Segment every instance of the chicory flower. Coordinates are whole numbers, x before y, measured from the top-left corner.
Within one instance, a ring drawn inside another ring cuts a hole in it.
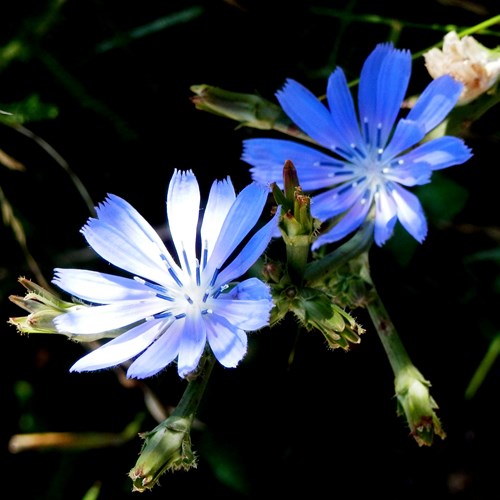
[[[170,233],[177,260],[171,254],[155,230],[133,207],[120,197],[110,194],[97,208],[97,217],[89,219],[81,231],[89,244],[101,257],[134,276],[126,277],[87,270],[71,269],[56,269],[53,282],[67,292],[93,305],[62,314],[53,320],[58,330],[84,335],[125,328],[125,332],[83,357],[71,367],[71,371],[89,371],[111,367],[132,360],[127,372],[129,378],[142,378],[153,376],[176,359],[179,376],[186,377],[196,369],[207,344],[218,361],[225,367],[235,367],[245,355],[247,347],[247,332],[261,329],[268,324],[273,303],[269,287],[257,278],[249,278],[237,284],[231,283],[246,272],[264,252],[276,229],[277,214],[250,238],[249,234],[255,227],[266,203],[269,190],[257,183],[251,183],[236,196],[230,179],[213,182],[199,231],[200,195],[198,183],[192,171],[183,172],[175,170],[169,186],[166,205]]]
[[[337,68],[329,77],[326,95],[328,107],[307,89],[294,80],[288,79],[283,89],[276,94],[282,108],[295,124],[323,149],[281,139],[249,139],[244,142],[243,160],[250,164],[253,179],[263,184],[280,183],[282,169],[286,160],[292,161],[296,168],[303,192],[313,192],[311,203],[311,214],[323,222],[338,217],[334,224],[315,240],[312,249],[340,240],[354,231],[369,217],[374,217],[374,239],[377,245],[382,246],[392,235],[397,220],[419,242],[423,241],[427,233],[427,223],[423,209],[417,197],[406,188],[430,182],[432,172],[465,162],[472,156],[469,148],[458,137],[444,136],[423,141],[427,134],[441,123],[456,104],[464,86],[447,74],[430,82],[405,118],[400,116],[411,73],[411,55],[409,51],[395,49],[389,42],[377,45],[364,63],[359,82],[357,111],[342,68]]]

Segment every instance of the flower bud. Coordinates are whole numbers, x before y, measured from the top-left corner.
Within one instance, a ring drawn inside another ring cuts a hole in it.
[[[256,95],[232,92],[208,85],[203,84],[201,85],[193,85],[189,89],[197,95],[190,98],[195,105],[196,109],[206,111],[241,122],[242,125],[264,130],[271,130],[278,119],[287,119],[280,107]]]
[[[144,434],[145,441],[139,457],[134,468],[130,471],[129,476],[133,482],[133,491],[142,492],[153,487],[157,483],[160,476],[167,471],[186,470],[197,467],[196,459],[191,447],[190,431],[193,418],[172,415],[150,432]]]
[[[414,366],[410,366],[399,372],[396,378],[395,385],[398,408],[398,414],[406,417],[412,435],[419,446],[428,446],[432,445],[435,434],[443,439],[447,436],[446,435],[434,410],[438,409],[438,406],[430,394],[429,389],[431,383],[427,382]]]
[[[88,342],[116,336],[119,332],[117,330],[113,331],[94,334],[76,334],[58,331],[53,321],[54,318],[67,312],[89,306],[61,300],[58,296],[29,280],[22,277],[18,280],[28,291],[24,297],[10,295],[9,300],[30,313],[28,316],[10,317],[8,323],[16,326],[19,332],[28,334],[37,333],[44,333],[61,334],[65,335],[73,340]]]

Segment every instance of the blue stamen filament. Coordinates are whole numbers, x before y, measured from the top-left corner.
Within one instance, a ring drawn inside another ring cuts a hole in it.
[[[191,276],[191,271],[189,263],[187,256],[187,254],[184,248],[183,247],[183,251],[182,251],[184,262],[186,266],[186,270],[189,276]]]

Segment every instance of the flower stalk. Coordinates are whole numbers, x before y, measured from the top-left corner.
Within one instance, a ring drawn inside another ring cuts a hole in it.
[[[435,436],[445,439],[446,435],[435,412],[439,408],[429,391],[431,385],[414,365],[404,346],[390,317],[372,281],[366,306],[370,317],[385,351],[395,376],[395,390],[397,401],[397,414],[405,417],[409,426],[411,434],[419,446],[432,446]],[[368,266],[368,255],[365,254],[365,265]]]
[[[195,454],[192,450],[190,433],[194,418],[204,393],[216,359],[211,353],[207,353],[201,361],[198,370],[190,379],[181,400],[171,415],[151,431],[141,435],[145,440],[139,457],[133,469],[128,473],[133,482],[133,491],[143,492],[154,487],[163,473],[167,471],[188,470],[197,466]]]

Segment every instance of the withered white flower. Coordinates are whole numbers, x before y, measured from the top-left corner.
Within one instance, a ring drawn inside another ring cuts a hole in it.
[[[435,79],[447,73],[465,85],[463,89],[457,104],[462,105],[470,102],[493,87],[498,81],[500,74],[500,53],[486,48],[471,36],[460,37],[453,30],[445,35],[442,49],[434,48],[424,54],[425,64],[430,75]]]

